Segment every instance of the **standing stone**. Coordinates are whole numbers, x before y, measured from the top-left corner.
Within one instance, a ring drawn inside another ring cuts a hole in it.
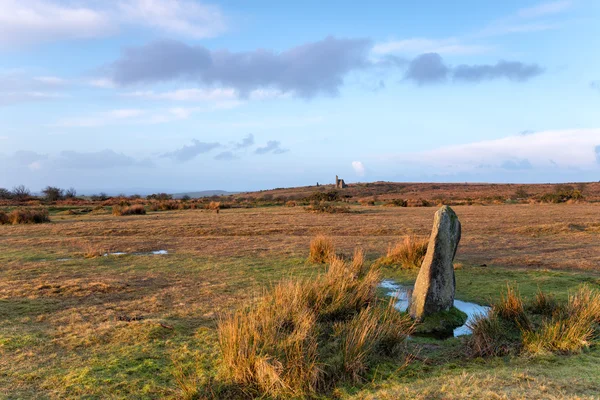
[[[455,291],[455,277],[453,265],[453,261],[461,236],[461,224],[453,210],[448,206],[442,206],[436,213],[426,255],[421,266],[414,288],[410,308],[410,316],[421,321],[425,316],[449,309],[453,306]]]

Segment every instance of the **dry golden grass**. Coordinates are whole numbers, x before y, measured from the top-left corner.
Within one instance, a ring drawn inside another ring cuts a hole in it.
[[[310,241],[310,251],[308,260],[312,263],[325,263],[330,261],[333,256],[335,256],[335,251],[332,239],[324,235],[318,235]]]
[[[276,286],[253,306],[241,309],[221,320],[218,327],[219,337],[226,377],[250,390],[276,397],[299,397],[330,389],[339,381],[361,382],[378,357],[396,355],[413,326],[409,317],[398,313],[391,302],[385,308],[377,305],[376,290],[380,277],[376,269],[364,267],[361,253],[357,252],[358,257],[350,265],[337,258],[333,259],[326,274],[315,279],[285,281]]]
[[[15,225],[22,224],[38,224],[43,223],[50,222],[49,214],[47,209],[41,208],[23,208],[21,209],[17,209],[12,211],[8,214],[0,211],[0,224],[11,224]]]
[[[427,251],[429,240],[426,238],[420,238],[413,235],[409,236],[405,236],[403,241],[399,242],[393,247],[389,246],[386,256],[379,259],[378,264],[386,266],[394,266],[407,269],[416,269],[420,268]]]
[[[478,317],[469,325],[473,332],[468,344],[475,356],[495,356],[507,354],[519,349],[528,354],[565,353],[577,352],[591,345],[594,337],[600,333],[597,325],[600,320],[600,292],[584,284],[574,295],[570,295],[566,302],[560,303],[540,292],[525,307],[519,293],[509,286],[506,295],[502,295],[501,300],[494,304],[487,315]]]

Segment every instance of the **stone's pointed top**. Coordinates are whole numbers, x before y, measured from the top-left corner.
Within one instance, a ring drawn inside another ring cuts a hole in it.
[[[455,281],[453,261],[461,236],[461,225],[454,211],[448,206],[443,205],[435,214],[433,227],[427,251],[416,281],[409,313],[416,319],[423,319],[425,316],[449,309],[453,306],[455,290]]]

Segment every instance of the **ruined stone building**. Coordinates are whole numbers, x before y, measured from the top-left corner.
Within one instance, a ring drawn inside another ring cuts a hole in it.
[[[339,179],[337,175],[336,176],[335,187],[338,189],[342,189],[347,187],[343,179]]]

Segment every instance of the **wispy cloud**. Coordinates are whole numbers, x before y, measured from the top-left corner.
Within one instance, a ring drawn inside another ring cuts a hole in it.
[[[34,77],[28,76],[22,72],[12,72],[0,73],[0,105],[10,105],[24,102],[37,101],[56,99],[67,97],[65,90],[69,83],[67,80],[53,76],[42,76]]]
[[[271,140],[273,141],[268,141],[266,145],[262,147],[258,147],[255,151],[255,154],[263,155],[271,153],[274,154],[281,154],[290,151],[281,147],[281,143],[279,141]]]
[[[534,18],[561,13],[569,9],[572,5],[572,1],[553,1],[539,4],[535,6],[518,10],[517,15],[522,18]]]
[[[436,53],[446,55],[467,55],[484,53],[490,51],[491,47],[482,45],[468,44],[462,43],[460,39],[456,38],[437,39],[417,38],[408,38],[410,39],[394,40],[378,43],[373,48],[374,54],[392,54],[396,53],[410,55],[414,55],[426,53]]]
[[[247,136],[243,138],[240,142],[234,144],[235,149],[243,149],[247,148],[251,146],[255,143],[253,134],[248,134]]]
[[[123,26],[141,27],[156,30],[173,35],[198,39],[216,36],[226,30],[226,20],[219,7],[202,3],[194,0],[126,0],[99,2],[66,2],[58,0],[0,0],[0,24],[2,31],[0,38],[0,46],[17,46],[25,44],[104,37],[117,34]]]
[[[161,157],[170,158],[179,162],[185,162],[193,159],[201,154],[207,153],[221,146],[221,144],[216,142],[206,143],[208,142],[203,142],[193,139],[191,145],[185,145],[181,148],[171,152],[164,153]]]
[[[463,64],[453,67],[446,65],[444,61],[440,55],[436,53],[428,53],[419,56],[409,62],[405,75],[405,79],[421,85],[445,82],[449,79],[459,82],[479,82],[487,80],[502,79],[506,79],[516,82],[522,82],[530,79],[543,73],[544,69],[536,64],[526,64],[516,61],[500,61],[495,64],[481,64],[471,65]]]
[[[570,9],[572,5],[572,1],[554,1],[550,2],[541,3],[533,7],[519,9],[515,14],[492,22],[482,29],[477,36],[496,36],[509,34],[522,33],[537,32],[558,29],[563,25],[564,21],[556,18]]]

